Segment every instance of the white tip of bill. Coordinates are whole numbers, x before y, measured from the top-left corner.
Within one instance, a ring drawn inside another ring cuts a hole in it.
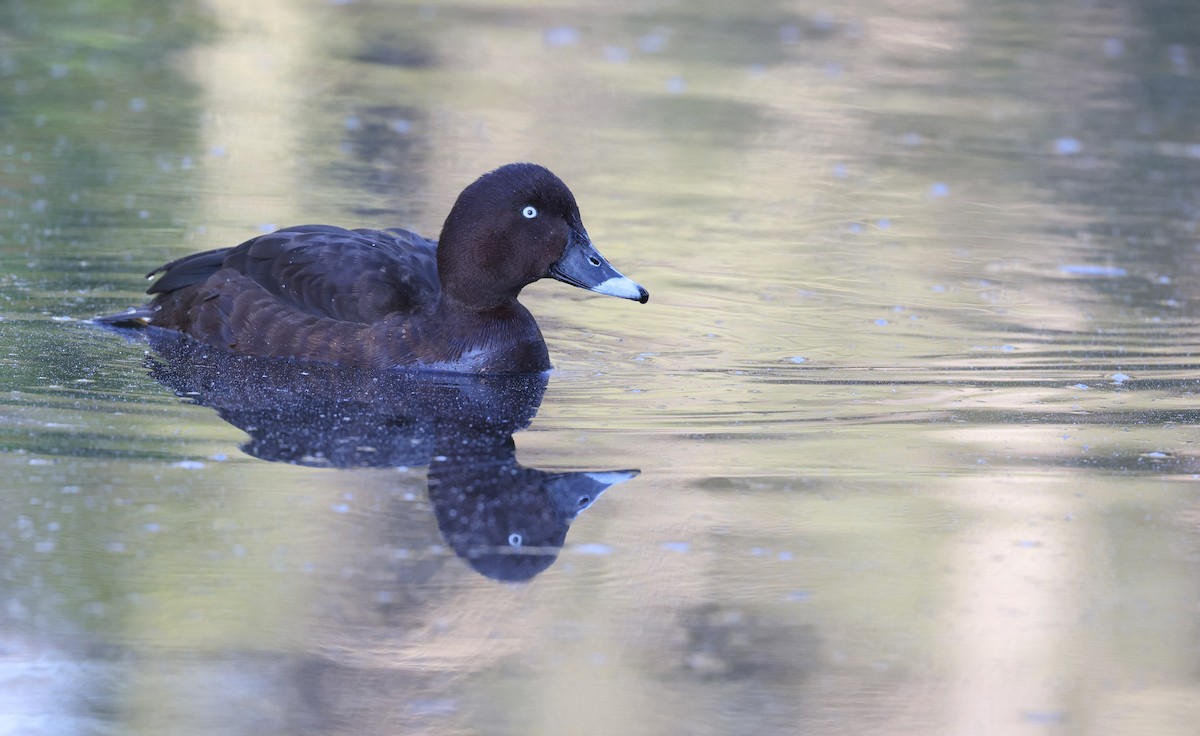
[[[606,280],[589,289],[597,293],[634,300],[644,303],[648,298],[648,292],[637,283],[624,276],[618,276]]]

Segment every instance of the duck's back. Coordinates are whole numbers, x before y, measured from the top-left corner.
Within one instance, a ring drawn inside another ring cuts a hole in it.
[[[150,322],[154,325],[177,330],[219,347],[256,355],[298,356],[344,363],[373,364],[403,356],[376,356],[372,351],[371,329],[382,324],[398,325],[433,305],[439,297],[435,242],[404,230],[347,230],[321,224],[289,228],[255,238],[238,246],[194,254],[167,264],[151,274],[163,274],[147,291],[153,295]],[[390,354],[403,346],[391,345]]]

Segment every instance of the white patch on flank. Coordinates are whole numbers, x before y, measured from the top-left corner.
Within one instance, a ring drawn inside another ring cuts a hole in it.
[[[595,286],[591,290],[598,293],[619,297],[631,299],[640,299],[641,293],[637,284],[627,277],[621,276],[608,279]]]
[[[474,348],[466,351],[456,359],[425,364],[421,366],[427,370],[455,372],[477,372],[485,369],[490,354],[479,348]]]

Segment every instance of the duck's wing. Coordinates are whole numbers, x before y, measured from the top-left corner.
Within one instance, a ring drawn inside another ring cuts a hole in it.
[[[167,293],[205,282],[211,276],[226,268],[241,273],[282,302],[318,317],[368,324],[390,314],[412,312],[435,301],[439,292],[436,264],[436,243],[403,229],[375,230],[349,230],[320,224],[288,228],[252,239],[236,247],[195,254],[167,264],[149,275],[164,274],[148,291],[152,294]]]

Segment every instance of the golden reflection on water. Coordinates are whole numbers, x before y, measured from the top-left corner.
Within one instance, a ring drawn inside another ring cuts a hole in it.
[[[429,550],[437,547],[419,470],[310,470],[236,458],[196,472],[148,461],[124,472],[136,504],[114,509],[113,529],[136,524],[141,503],[168,506],[165,535],[118,563],[124,585],[153,603],[123,605],[118,639],[143,657],[126,695],[134,729],[158,733],[185,721],[237,732],[234,714],[214,707],[232,692],[251,723],[359,733],[1105,733],[1188,734],[1194,721],[1195,576],[1194,274],[1160,258],[1186,225],[1168,221],[1148,237],[1114,202],[1068,196],[1100,180],[1133,176],[1112,130],[1087,128],[1096,109],[1125,121],[1133,64],[1104,56],[1105,41],[1138,35],[1121,6],[858,2],[832,10],[808,3],[324,4],[211,1],[220,33],[187,53],[182,65],[203,90],[201,183],[191,211],[175,213],[188,234],[161,252],[137,255],[150,267],[184,252],[238,242],[267,224],[403,225],[433,236],[458,190],[477,175],[509,160],[533,159],[555,169],[577,194],[590,235],[618,268],[651,290],[645,307],[538,283],[523,298],[542,323],[557,368],[534,426],[515,438],[524,464],[540,467],[639,467],[644,473],[581,516],[561,561],[531,586],[497,586]],[[177,422],[187,456],[231,453],[240,436],[200,408],[170,407],[171,415],[139,418],[152,435]],[[399,497],[411,506],[401,544],[377,511]],[[109,418],[78,417],[101,435]]]

